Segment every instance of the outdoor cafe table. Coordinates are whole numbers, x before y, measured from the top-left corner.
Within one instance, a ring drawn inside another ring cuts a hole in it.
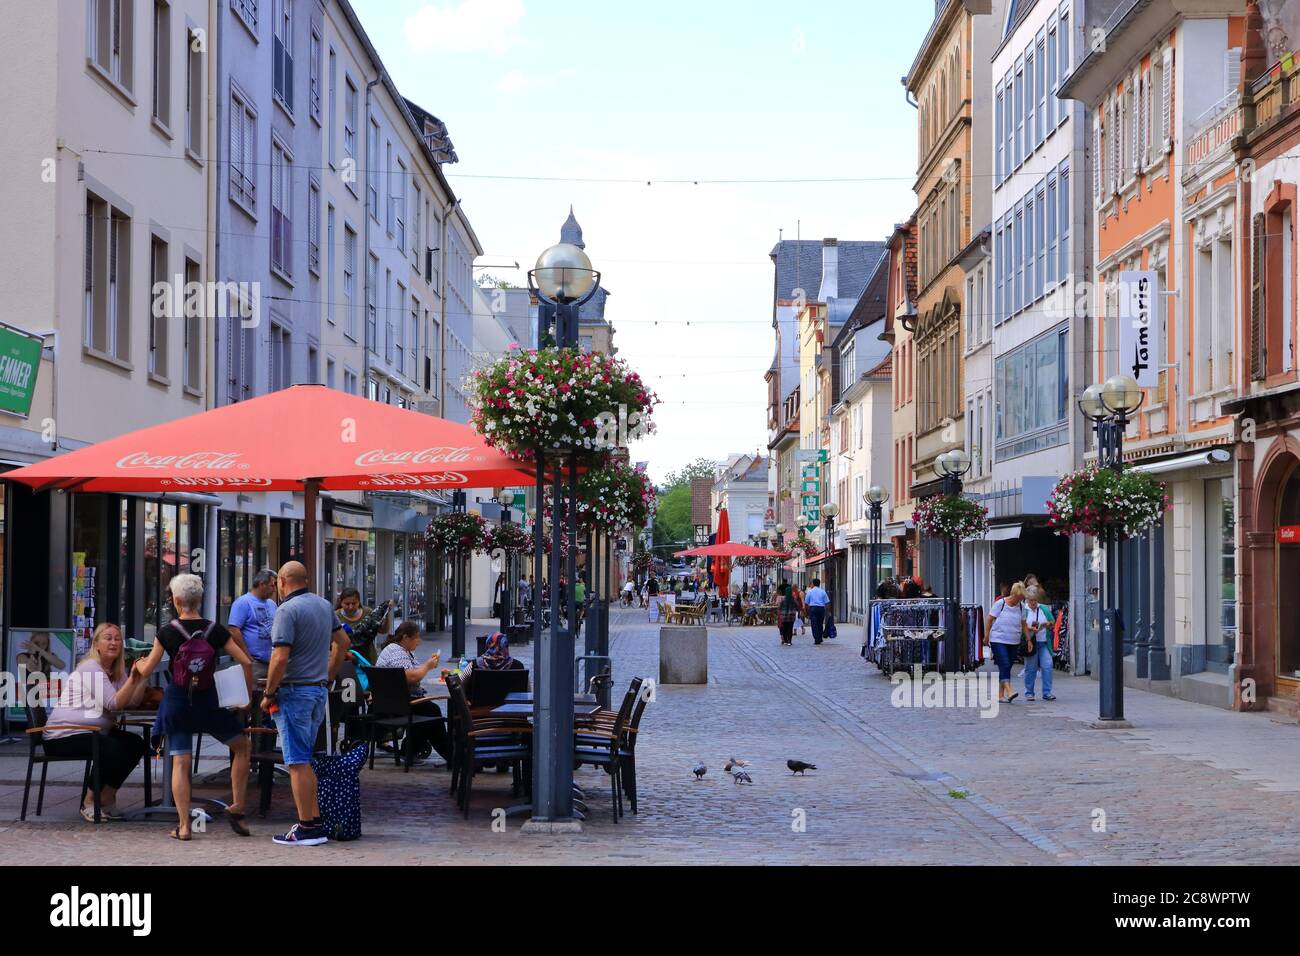
[[[520,691],[516,692],[508,692],[505,696],[505,702],[510,703],[531,703],[534,699],[532,691]],[[594,703],[597,699],[594,694],[574,694],[574,700],[575,704],[581,704]]]
[[[160,783],[162,791],[162,797],[160,801],[123,813],[123,819],[129,821],[145,820],[158,816],[175,818],[176,810],[171,788],[173,758],[168,743],[168,738],[164,736],[163,763]],[[151,723],[157,716],[157,710],[132,710],[121,713],[120,718],[123,724],[135,724],[146,719]],[[227,809],[228,805],[222,801],[191,795],[191,808],[220,812]],[[144,759],[149,760],[151,755],[146,754]]]
[[[490,711],[490,717],[529,717],[533,715],[534,706],[533,702],[516,702],[512,701],[503,704]],[[600,705],[595,702],[580,702],[575,700],[574,707],[574,717],[582,717],[591,716],[602,711]]]

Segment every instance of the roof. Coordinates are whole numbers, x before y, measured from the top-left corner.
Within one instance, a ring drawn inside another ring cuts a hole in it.
[[[796,298],[795,289],[803,289],[805,301],[814,301],[819,289],[823,272],[823,241],[818,240],[781,240],[768,253],[774,263],[776,272],[775,300],[790,300]],[[841,299],[856,301],[866,286],[879,260],[886,252],[886,243],[882,241],[852,241],[840,240],[838,244],[838,285]]]
[[[423,133],[423,137],[433,156],[441,163],[449,164],[458,162],[458,157],[452,144],[446,124],[411,100],[404,97],[406,105]]]

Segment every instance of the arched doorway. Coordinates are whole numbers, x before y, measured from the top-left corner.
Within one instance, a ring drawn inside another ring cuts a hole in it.
[[[1276,600],[1271,617],[1275,636],[1276,670],[1280,691],[1294,690],[1300,679],[1300,586],[1300,534],[1284,534],[1282,529],[1295,529],[1300,533],[1300,462],[1288,454],[1285,474],[1278,482],[1275,500],[1273,547],[1273,586]]]

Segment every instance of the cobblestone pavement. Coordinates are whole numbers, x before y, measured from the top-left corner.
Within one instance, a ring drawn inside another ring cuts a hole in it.
[[[26,744],[0,746],[0,862],[261,863],[271,858],[313,865],[337,863],[856,863],[889,864],[998,863],[1294,863],[1300,860],[1300,836],[1291,825],[1300,807],[1300,727],[1259,714],[1237,714],[1130,690],[1125,701],[1134,731],[1087,730],[1096,707],[1097,685],[1089,679],[1057,676],[1057,702],[1016,703],[987,720],[974,709],[894,707],[889,682],[859,658],[855,629],[844,626],[840,640],[815,648],[807,636],[781,648],[772,628],[710,628],[709,684],[660,687],[644,718],[638,752],[639,815],[613,822],[607,776],[587,767],[576,775],[588,793],[589,817],[580,836],[523,836],[515,816],[503,832],[493,832],[491,810],[512,803],[507,775],[479,775],[469,820],[454,812],[446,771],[435,763],[404,773],[385,760],[362,776],[365,837],[360,842],[294,850],[271,845],[267,837],[293,818],[287,786],[278,784],[269,818],[252,821],[255,839],[239,839],[221,821],[186,846],[167,840],[164,824],[85,824],[76,816],[77,773],[54,767],[43,816],[18,823]],[[641,612],[614,610],[613,649],[617,683],[657,673],[657,628]],[[733,784],[721,766],[732,755],[751,761],[753,785]],[[791,756],[819,765],[805,776],[792,776],[784,766]],[[140,802],[139,776],[121,797],[124,807]],[[697,760],[711,768],[701,782],[690,773]]]

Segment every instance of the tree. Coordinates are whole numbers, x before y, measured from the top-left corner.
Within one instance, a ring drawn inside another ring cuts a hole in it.
[[[669,474],[667,480],[658,490],[658,506],[653,527],[656,555],[663,558],[669,558],[674,550],[682,550],[692,545],[693,540],[691,481],[698,479],[714,479],[716,475],[716,462],[702,457]]]
[[[691,480],[707,478],[712,481],[716,478],[717,464],[708,458],[701,457],[674,472],[669,472],[665,485],[668,489],[685,484],[688,488]]]

